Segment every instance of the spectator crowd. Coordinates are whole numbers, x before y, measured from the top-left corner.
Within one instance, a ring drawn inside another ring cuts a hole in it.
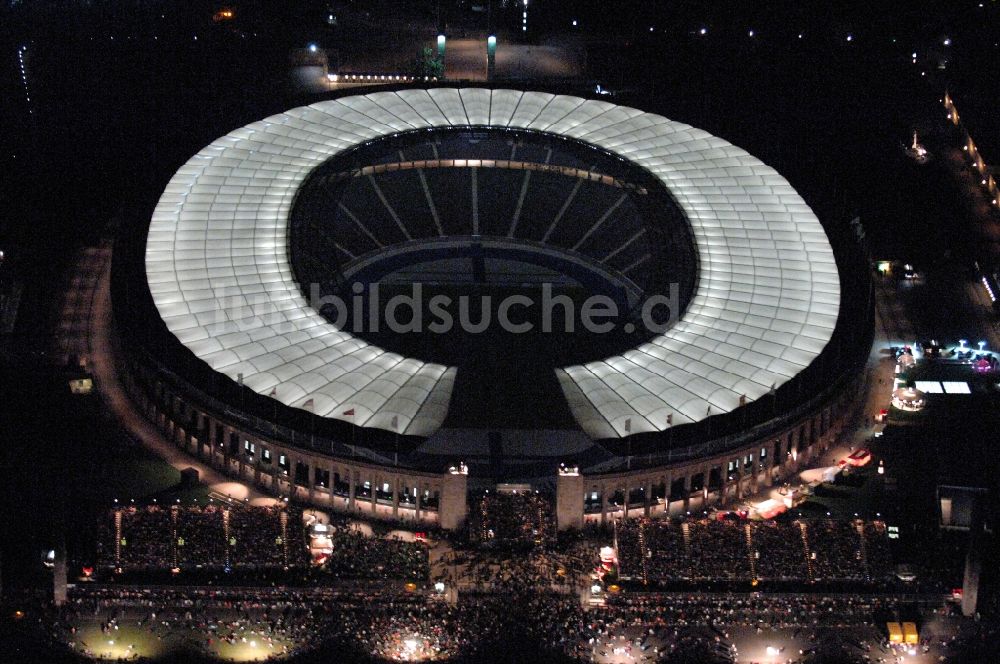
[[[876,521],[821,519],[779,522],[771,521],[752,521],[735,518],[703,518],[682,520],[626,519],[616,527],[621,575],[651,583],[664,583],[676,581],[720,581],[849,582],[862,583],[883,581],[888,578],[892,570],[885,524]]]

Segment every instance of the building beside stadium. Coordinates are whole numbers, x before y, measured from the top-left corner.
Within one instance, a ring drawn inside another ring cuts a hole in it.
[[[268,491],[341,510],[457,528],[465,520],[468,491],[513,482],[554,493],[561,529],[616,516],[688,511],[738,498],[783,477],[827,446],[854,405],[871,341],[872,304],[867,261],[848,228],[825,228],[782,175],[738,147],[689,125],[603,100],[508,89],[433,87],[343,96],[287,111],[228,133],[194,155],[169,181],[147,227],[124,231],[115,248],[111,288],[124,377],[146,415],[189,454]],[[595,296],[612,311],[601,330],[586,328],[577,316]],[[477,311],[448,310],[452,325],[421,325],[444,322],[440,302],[457,303],[465,297],[479,302]],[[518,331],[474,324],[503,314],[522,325]]]

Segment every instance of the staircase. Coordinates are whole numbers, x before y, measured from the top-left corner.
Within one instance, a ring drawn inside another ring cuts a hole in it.
[[[754,585],[756,585],[758,581],[756,566],[756,557],[753,545],[752,530],[751,526],[748,522],[744,527],[745,531],[745,536],[746,546],[748,554],[749,566],[751,574],[751,580]]]
[[[686,560],[688,561],[688,578],[694,578],[694,562],[691,553],[691,543],[690,524],[686,521],[681,524],[682,535],[684,543]]]
[[[649,572],[649,565],[648,561],[650,552],[648,551],[646,533],[645,531],[646,523],[642,522],[639,527],[639,550],[642,561],[643,584],[648,586]]]
[[[858,556],[859,558],[865,573],[865,581],[871,581],[871,575],[868,561],[867,544],[864,529],[864,523],[860,520],[856,520],[854,525],[859,537],[859,543]]]
[[[171,553],[172,567],[176,570],[179,566],[179,549],[178,531],[179,509],[176,505],[171,507]]]
[[[798,522],[801,533],[805,558],[807,566],[808,581],[811,583],[815,582],[815,575],[811,549],[810,549],[808,533],[808,528],[805,522]]]
[[[121,566],[122,533],[122,512],[120,508],[116,508],[114,514],[115,536],[115,568],[120,570]]]

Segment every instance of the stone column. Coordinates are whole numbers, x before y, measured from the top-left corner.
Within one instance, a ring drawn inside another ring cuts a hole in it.
[[[600,488],[601,494],[601,523],[603,524],[606,522],[609,509],[609,498],[606,484],[601,484]]]
[[[392,482],[392,513],[393,519],[399,519],[399,509],[400,497],[401,483],[398,475],[394,475]]]
[[[462,526],[466,519],[468,510],[467,503],[467,475],[459,473],[455,474],[447,473],[442,476],[438,510],[440,526],[447,530],[456,530]]]
[[[557,529],[561,531],[573,528],[582,529],[584,518],[584,497],[585,491],[584,478],[581,474],[569,475],[559,474],[557,478],[556,491],[556,511]]]
[[[314,500],[315,486],[315,471],[316,467],[313,461],[311,459],[310,462],[307,466],[307,480],[308,500],[311,504]]]
[[[224,432],[223,441],[223,461],[225,472],[229,473],[230,459],[230,445],[232,430],[227,427]],[[213,456],[213,465],[214,467],[214,453]]]
[[[333,488],[335,475],[334,466],[331,462],[328,467],[328,502],[331,507],[334,505],[335,501]]]
[[[664,515],[669,517],[670,509],[670,500],[673,480],[672,473],[667,473],[664,477],[664,484],[665,488],[664,495]]]

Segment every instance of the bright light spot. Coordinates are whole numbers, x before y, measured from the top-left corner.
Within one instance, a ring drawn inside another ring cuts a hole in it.
[[[707,33],[707,28],[703,27],[699,30],[699,34],[702,35],[708,34]]]
[[[312,43],[313,44],[309,44],[308,48],[310,52],[315,52],[319,49],[318,48],[316,44]]]
[[[853,35],[849,34],[846,37],[846,41],[848,42],[852,42],[853,40]]]
[[[943,45],[946,46],[950,46],[952,42],[953,41],[949,38],[945,38],[943,42]]]
[[[578,24],[577,20],[575,18],[572,22],[572,26],[576,27]]]
[[[756,32],[752,29],[751,28],[748,32],[748,36],[750,37],[754,37],[755,33]]]

